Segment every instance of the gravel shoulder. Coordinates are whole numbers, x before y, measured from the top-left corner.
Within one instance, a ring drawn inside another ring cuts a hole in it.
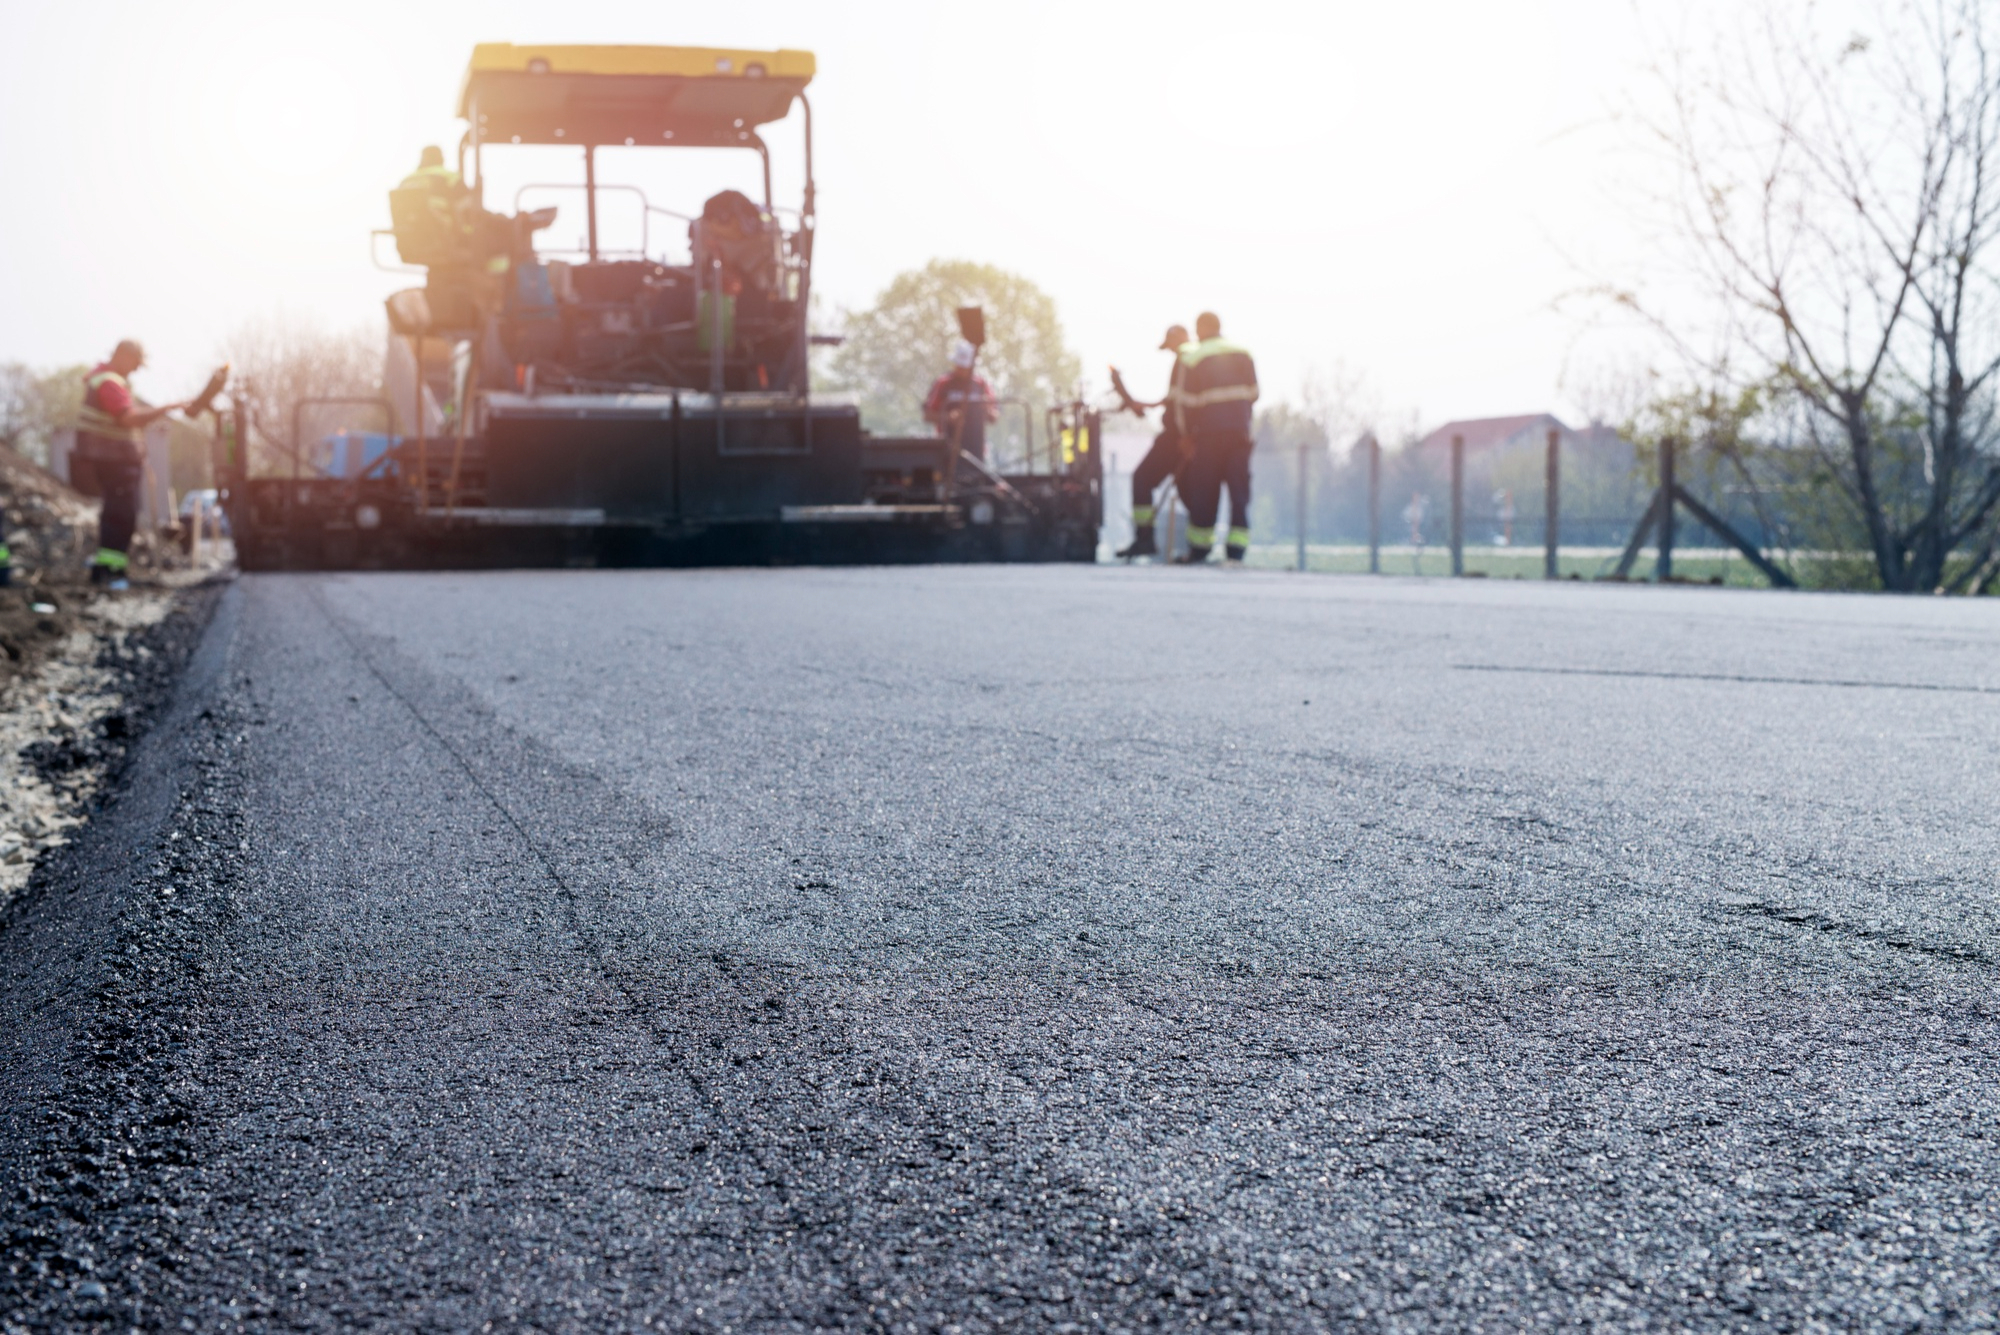
[[[0,915],[29,882],[40,860],[72,839],[148,720],[160,713],[218,595],[206,579],[185,574],[137,584],[131,591],[116,594],[79,587],[56,592],[40,587],[0,590],[0,621],[6,621],[15,671],[0,680]]]
[[[122,1228],[97,1185],[97,1174],[122,1162],[115,1138],[152,1122],[132,1104],[166,1053],[137,1039],[137,1027],[157,1013],[173,983],[156,959],[138,948],[155,935],[144,895],[144,854],[183,782],[184,676],[226,587],[212,584],[147,589],[85,603],[51,653],[4,689],[1,810],[19,843],[0,897],[0,1182],[5,1182],[6,1269],[0,1276],[0,1312],[14,1330],[65,1280],[87,1283],[101,1247]]]

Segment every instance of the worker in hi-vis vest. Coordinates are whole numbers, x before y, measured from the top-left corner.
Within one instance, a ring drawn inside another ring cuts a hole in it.
[[[1189,514],[1189,552],[1179,560],[1189,564],[1205,562],[1213,546],[1222,489],[1228,489],[1232,517],[1225,548],[1226,560],[1240,563],[1248,547],[1253,408],[1259,392],[1253,359],[1246,349],[1221,337],[1220,317],[1206,311],[1196,319],[1196,342],[1182,348],[1179,356],[1181,377],[1172,411],[1178,411],[1180,428],[1191,443],[1190,459],[1180,474],[1181,495]]]
[[[143,408],[136,407],[128,378],[144,364],[144,350],[135,340],[120,341],[109,360],[88,373],[71,468],[72,481],[101,498],[98,547],[91,563],[90,580],[118,589],[127,587],[130,543],[136,526],[144,471],[143,432],[148,425],[187,405],[179,403]]]
[[[417,169],[404,178],[390,194],[392,224],[400,258],[407,263],[427,266],[471,263],[476,226],[469,204],[472,196],[458,172],[445,165],[441,148],[434,145],[422,148]]]
[[[1187,442],[1180,432],[1176,403],[1184,371],[1177,355],[1190,340],[1186,327],[1176,324],[1169,327],[1160,348],[1176,354],[1165,398],[1156,404],[1126,399],[1127,408],[1140,416],[1150,407],[1165,406],[1162,429],[1134,472],[1131,483],[1131,505],[1134,534],[1132,542],[1116,554],[1124,560],[1157,555],[1155,528],[1155,492],[1167,479],[1180,473],[1186,461]]]

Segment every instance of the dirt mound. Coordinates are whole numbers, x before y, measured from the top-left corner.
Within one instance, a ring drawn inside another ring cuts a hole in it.
[[[58,629],[42,632],[52,641],[34,666],[20,669],[12,682],[0,681],[0,907],[29,880],[41,855],[65,843],[88,814],[96,793],[115,773],[141,724],[163,705],[222,588],[221,582],[197,583],[198,575],[184,573],[126,593],[97,592],[64,605],[59,614],[43,618]],[[0,590],[1,602],[21,590]]]
[[[12,549],[17,578],[81,577],[85,563],[94,549],[97,503],[69,487],[57,477],[11,449],[0,447],[0,516],[4,516],[5,542]]]
[[[0,590],[0,688],[41,662],[78,628],[78,614],[88,601],[85,566],[94,547],[97,504],[63,483],[59,478],[12,450],[0,446],[0,521],[4,521],[4,542],[12,550],[11,586]]]

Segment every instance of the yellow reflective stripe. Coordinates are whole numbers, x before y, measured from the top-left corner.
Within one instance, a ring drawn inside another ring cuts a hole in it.
[[[1247,546],[1250,538],[1250,529],[1246,526],[1233,526],[1228,530],[1227,539],[1228,546]]]
[[[1188,541],[1192,547],[1209,547],[1213,545],[1215,531],[1213,526],[1200,526],[1190,525],[1187,531]]]
[[[1240,353],[1248,355],[1248,349],[1223,338],[1219,337],[1202,342],[1186,345],[1178,358],[1184,367],[1192,368],[1211,356],[1229,353]]]
[[[1196,408],[1219,403],[1239,401],[1254,401],[1258,396],[1258,388],[1254,385],[1228,385],[1184,396],[1182,401],[1185,407]]]
[[[461,187],[462,179],[456,171],[446,166],[420,168],[406,176],[397,189],[406,189],[429,185],[433,182],[439,182],[450,187]]]
[[[1132,512],[1133,523],[1137,527],[1145,527],[1150,525],[1154,522],[1156,514],[1155,507],[1148,505],[1143,506],[1134,506]]]
[[[92,409],[85,409],[79,412],[78,425],[79,432],[101,438],[137,444],[143,442],[143,429],[121,425],[115,418]]]
[[[129,559],[126,553],[108,548],[99,548],[93,559],[93,564],[116,571],[123,572],[129,567]]]

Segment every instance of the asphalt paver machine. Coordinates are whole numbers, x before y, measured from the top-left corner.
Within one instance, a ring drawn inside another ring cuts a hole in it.
[[[1048,408],[1017,472],[990,467],[947,437],[879,437],[867,432],[851,399],[811,391],[809,322],[816,217],[808,52],[665,47],[485,45],[475,47],[457,108],[466,125],[456,165],[420,173],[391,194],[392,235],[401,262],[423,269],[425,283],[391,296],[382,429],[311,439],[312,401],[299,404],[290,423],[259,425],[278,451],[237,451],[224,480],[240,562],[247,569],[579,564],[649,565],[773,562],[1094,560],[1103,483],[1099,419],[1081,404]],[[656,203],[633,183],[600,180],[600,149],[739,150],[761,158],[762,199],[727,189],[699,202]],[[567,147],[582,158],[581,200],[548,208],[495,213],[486,193],[488,163],[519,145]],[[687,228],[686,259],[599,246],[600,207],[615,194],[645,220]],[[791,208],[774,201],[766,130],[798,107],[804,135],[804,196]],[[566,261],[536,242],[564,209],[581,209],[584,245]],[[976,336],[978,313],[966,311],[961,323]]]

